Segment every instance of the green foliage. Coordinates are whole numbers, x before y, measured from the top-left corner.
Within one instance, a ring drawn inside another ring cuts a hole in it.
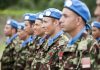
[[[0,40],[0,53],[2,53],[3,49],[4,51],[5,45],[4,40],[2,38],[3,41]]]
[[[50,7],[59,8],[61,11],[63,7],[63,0],[58,0],[60,1],[56,0],[53,0],[49,2],[49,5]]]
[[[51,7],[57,8],[61,10],[62,10],[63,6],[63,4],[64,0],[0,0],[0,9],[12,9],[17,10],[15,9],[19,10],[26,9],[35,11],[33,10],[44,10]],[[81,0],[83,1],[87,4],[90,9],[90,10],[93,16],[93,12],[95,8],[95,1],[97,0]]]
[[[13,10],[9,9],[11,10],[7,9],[9,10],[0,10],[0,15],[6,15],[6,16],[8,15],[12,16],[13,15],[18,16],[22,15],[26,13],[35,13],[39,11],[33,10],[35,11],[31,10],[24,9],[20,10]]]
[[[0,0],[0,9],[5,9],[18,3],[19,0]]]
[[[83,0],[87,5],[89,8],[92,16],[93,16],[96,4],[96,0]]]
[[[57,8],[61,10],[63,9],[63,6],[64,0],[0,0],[0,9],[2,10],[3,8],[3,10],[7,9],[8,10],[19,10],[17,11],[24,10],[34,10],[32,11],[39,10],[44,10],[51,7]],[[96,0],[81,0],[86,3],[90,10],[93,17],[93,13],[95,9],[96,3],[95,4]],[[5,12],[4,11],[4,13],[5,13]]]

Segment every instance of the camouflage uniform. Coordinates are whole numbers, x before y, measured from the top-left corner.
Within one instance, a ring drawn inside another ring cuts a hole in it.
[[[32,49],[35,47],[32,46],[33,44],[34,39],[33,38],[31,35],[29,38],[22,43],[20,47],[21,47],[21,48],[18,52],[16,61],[14,65],[15,65],[14,68],[14,70],[24,70],[26,66],[27,61],[26,61],[29,57],[29,55],[30,57],[32,53]],[[31,48],[31,50],[29,52],[29,48]],[[31,52],[31,53],[30,54],[30,52]]]
[[[97,54],[96,59],[96,64],[97,62],[96,66],[96,69],[94,70],[100,70],[100,35],[99,37],[100,34],[100,22],[96,21],[94,21],[91,23],[92,29],[92,35],[95,39],[95,44],[97,53],[96,56]],[[98,30],[99,32],[97,32]]]
[[[60,32],[59,32],[52,38],[51,39],[49,38],[47,43],[45,43],[44,47],[42,49],[42,55],[43,53],[41,61],[39,61],[40,63],[40,67],[37,69],[36,67],[36,70],[49,70],[50,69],[51,70],[55,70],[59,69],[59,63],[60,65],[59,60],[59,55],[58,54],[60,50],[61,52],[63,47],[62,47],[65,43],[66,45],[66,43],[68,39],[67,37],[63,35],[62,31]]]
[[[31,66],[32,62],[36,55],[36,44],[40,38],[41,37],[36,36],[35,40],[30,43],[28,49],[29,53],[27,57],[29,58],[26,59],[26,63],[25,70],[31,70]],[[38,47],[37,46],[37,48],[38,48]]]
[[[34,57],[33,61],[31,65],[31,70],[36,70],[34,69],[38,70],[40,66],[41,63],[40,63],[43,56],[43,48],[47,42],[47,41],[49,37],[48,35],[46,36],[42,38],[40,38],[42,37],[38,38],[37,42],[35,42],[35,48],[36,46],[34,53],[35,54]]]
[[[21,45],[23,41],[21,40],[19,40],[16,47],[15,46],[14,56],[15,64],[14,62],[13,70],[16,68],[16,63],[18,58],[19,52],[21,49]]]
[[[19,38],[18,40],[17,34],[14,34],[12,37],[7,40],[6,44],[7,44],[4,51],[3,50],[3,54],[1,60],[1,70],[13,70],[13,66],[15,61],[14,58],[14,54],[15,48],[17,45]]]
[[[96,70],[100,70],[100,37],[98,40],[97,39],[95,43],[96,45],[95,44],[97,53],[96,56],[97,54],[96,61],[97,64],[96,65]]]
[[[83,33],[81,38],[78,39],[75,43],[70,46],[68,46],[68,43],[66,46],[64,50],[63,49],[64,54],[63,52],[63,58],[62,58],[64,63],[62,67],[61,66],[61,70],[95,70],[95,58],[96,58],[95,54],[97,53],[96,50],[93,38],[92,36],[88,35],[85,33]]]
[[[19,52],[21,48],[20,45],[21,45],[23,41],[18,39],[18,42],[15,48],[14,55],[14,60],[16,61],[18,57],[16,56],[18,56],[18,52]]]

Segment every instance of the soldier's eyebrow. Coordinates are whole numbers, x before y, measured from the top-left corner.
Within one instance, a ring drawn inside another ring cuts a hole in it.
[[[62,15],[67,17],[67,14],[62,14]]]

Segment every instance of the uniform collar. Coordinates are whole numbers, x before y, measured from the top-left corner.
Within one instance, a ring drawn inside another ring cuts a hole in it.
[[[42,45],[45,40],[45,38],[41,38],[39,41],[39,45]]]
[[[71,45],[72,45],[76,42],[77,42],[84,32],[85,30],[86,32],[86,27],[84,27],[75,37],[70,40],[69,41],[67,45],[67,47],[71,47]]]
[[[98,41],[100,41],[100,37],[95,39]]]
[[[63,31],[62,30],[58,32],[53,38],[49,38],[48,42],[48,46],[52,45],[55,41],[57,38],[63,34]]]
[[[13,40],[14,39],[19,35],[17,33],[15,34],[10,38],[6,40],[6,44],[10,44]]]
[[[31,37],[30,35],[29,38],[22,43],[22,47],[26,47],[28,43],[32,41],[33,39],[32,35]]]

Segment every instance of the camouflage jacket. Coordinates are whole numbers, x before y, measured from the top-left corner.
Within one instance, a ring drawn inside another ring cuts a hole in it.
[[[30,36],[27,40],[23,41],[23,42],[20,46],[20,50],[18,52],[16,61],[14,65],[14,70],[24,70],[26,66],[27,60],[31,55],[32,57],[33,52],[32,54],[33,51],[32,50],[34,49],[33,42],[36,40],[32,38],[34,37]]]
[[[30,53],[28,56],[27,60],[26,58],[26,65],[25,70],[31,70],[31,65],[36,56],[38,51],[40,47],[39,40],[42,38],[37,36],[34,42],[32,42],[32,44],[28,49],[28,50]]]
[[[47,34],[46,36],[42,38],[40,36],[38,39],[35,43],[34,45],[35,45],[34,58],[31,65],[31,70],[35,70],[35,69],[39,68],[39,64],[37,63],[41,62],[41,60],[43,57],[43,48],[46,44],[49,37]]]
[[[95,42],[92,36],[88,35],[85,33],[83,33],[81,37],[73,44],[69,46],[67,45],[69,44],[64,45],[66,46],[64,50],[63,49],[64,54],[63,52],[63,58],[62,59],[64,63],[61,68],[61,70],[86,70],[87,69],[92,70],[93,69],[94,70],[95,66],[95,60],[96,56],[95,55],[97,54],[96,47],[95,43],[93,42]]]
[[[65,43],[66,45],[66,43],[68,39],[65,35],[64,36],[62,32],[58,32],[53,38],[49,38],[42,49],[42,55],[43,53],[41,61],[39,61],[40,63],[40,67],[37,68],[39,69],[35,68],[38,70],[45,70],[52,69],[50,70],[57,68],[55,67],[60,67],[58,66],[59,64],[59,55],[58,54],[61,50],[62,52],[63,47],[62,47]]]
[[[99,38],[97,40],[96,38],[95,44],[97,53],[96,56],[97,54],[96,59],[96,70],[99,70],[100,68],[100,38]]]
[[[12,70],[13,68],[13,67],[15,60],[14,58],[15,54],[14,55],[15,48],[17,45],[19,39],[18,38],[17,34],[14,35],[10,38],[7,40],[5,50],[4,49],[3,54],[1,60],[1,69],[3,70],[8,69]]]

